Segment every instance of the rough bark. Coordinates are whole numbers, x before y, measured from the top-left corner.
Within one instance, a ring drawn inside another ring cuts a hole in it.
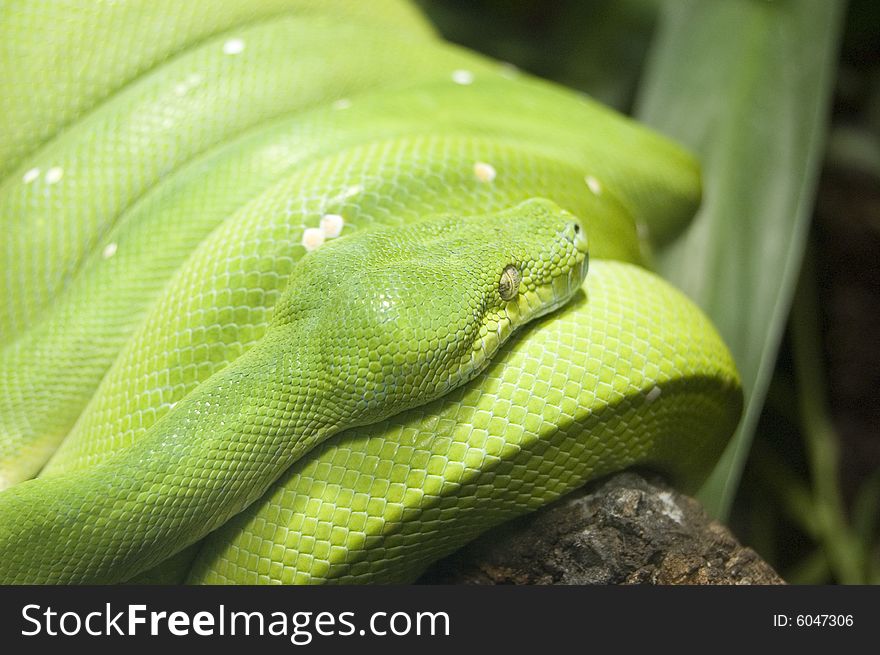
[[[658,479],[647,479],[635,473],[627,472],[587,486],[536,513],[494,529],[459,552],[439,562],[424,575],[421,581],[426,583],[503,584],[784,584],[776,572],[751,549],[741,546],[724,526],[708,517],[697,501],[675,491]]]

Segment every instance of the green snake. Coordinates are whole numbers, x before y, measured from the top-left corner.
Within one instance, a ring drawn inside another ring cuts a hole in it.
[[[0,96],[0,218],[4,226],[0,315],[0,490],[0,582],[75,583],[154,580],[199,583],[409,582],[429,564],[495,524],[537,508],[597,476],[635,465],[659,469],[691,489],[706,475],[738,422],[742,397],[734,361],[709,321],[691,302],[649,271],[650,245],[674,238],[699,203],[700,179],[694,158],[660,136],[588,100],[441,41],[408,3],[388,0],[32,2],[12,0],[0,7],[0,79],[10,92]]]

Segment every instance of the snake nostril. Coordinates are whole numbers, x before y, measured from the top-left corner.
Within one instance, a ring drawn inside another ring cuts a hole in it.
[[[572,221],[571,225],[573,234],[570,238],[572,242],[578,250],[587,253],[588,241],[586,232],[581,225],[579,221]]]

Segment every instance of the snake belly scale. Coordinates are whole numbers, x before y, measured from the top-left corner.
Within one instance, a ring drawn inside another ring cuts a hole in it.
[[[0,98],[0,261],[0,566],[1,582],[76,583],[149,580],[197,583],[407,582],[433,561],[492,525],[545,504],[597,475],[636,465],[654,467],[691,489],[706,475],[738,420],[742,397],[734,362],[711,324],[686,298],[648,271],[650,243],[670,240],[695,210],[701,190],[696,162],[673,143],[592,102],[440,41],[408,2],[335,0],[51,3],[11,1],[0,7],[0,34],[12,55],[0,55],[0,79],[12,92]]]

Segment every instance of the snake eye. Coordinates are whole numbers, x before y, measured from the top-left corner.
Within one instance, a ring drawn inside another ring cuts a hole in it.
[[[503,271],[500,279],[498,288],[501,298],[506,301],[512,299],[517,295],[521,279],[521,275],[518,269],[513,265],[507,265]]]

